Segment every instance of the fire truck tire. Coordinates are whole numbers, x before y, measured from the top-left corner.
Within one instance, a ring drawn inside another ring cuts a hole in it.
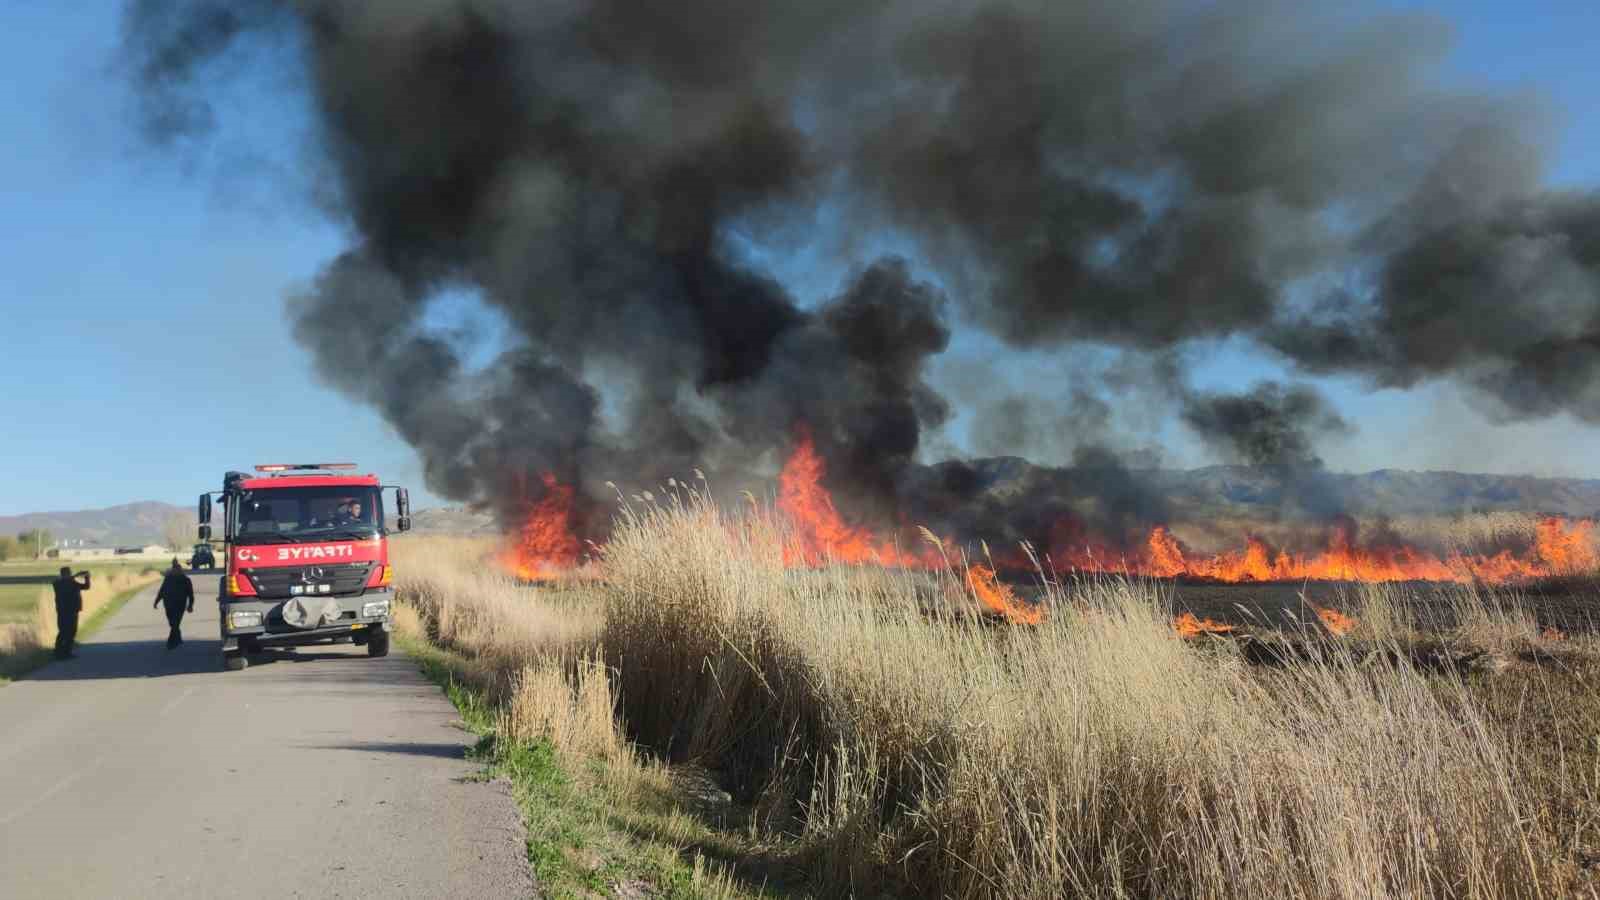
[[[374,631],[367,639],[367,649],[369,657],[377,658],[387,656],[389,649],[389,634],[384,631]]]
[[[224,664],[227,671],[239,671],[245,669],[248,665],[248,658],[241,652],[224,654]]]

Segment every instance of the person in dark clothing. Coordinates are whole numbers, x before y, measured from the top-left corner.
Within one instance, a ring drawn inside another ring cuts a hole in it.
[[[158,592],[153,606],[164,605],[170,629],[166,647],[170,650],[182,644],[180,625],[185,611],[193,613],[194,593],[191,580],[183,570],[178,560],[174,558]]]
[[[78,620],[82,607],[82,592],[91,588],[90,574],[86,571],[74,575],[69,567],[64,566],[59,569],[59,577],[52,582],[57,618],[58,632],[54,650],[55,658],[62,659],[76,657],[73,651],[78,625]]]

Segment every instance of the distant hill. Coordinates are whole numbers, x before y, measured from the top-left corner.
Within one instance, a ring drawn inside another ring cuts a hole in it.
[[[102,509],[29,513],[13,516],[0,516],[0,534],[11,534],[43,527],[56,540],[84,541],[96,545],[129,546],[161,542],[163,524],[173,515],[195,516],[194,510],[156,501],[142,501]]]

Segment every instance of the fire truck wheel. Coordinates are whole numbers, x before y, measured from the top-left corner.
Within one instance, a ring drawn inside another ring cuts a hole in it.
[[[228,653],[224,655],[224,664],[227,671],[237,671],[245,669],[248,665],[248,661],[244,653],[240,652]]]
[[[367,639],[367,649],[369,657],[377,658],[387,656],[389,649],[389,634],[384,631],[374,631]]]

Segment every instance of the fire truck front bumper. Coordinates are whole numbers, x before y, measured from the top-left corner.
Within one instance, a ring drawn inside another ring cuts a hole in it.
[[[253,601],[237,600],[220,605],[222,652],[234,651],[245,645],[280,647],[319,643],[345,638],[362,642],[367,634],[377,631],[392,631],[392,591],[369,591],[356,597],[340,598],[341,617],[317,627],[297,627],[284,621],[280,601]]]
[[[366,634],[376,631],[389,632],[393,631],[391,619],[384,619],[372,622],[360,622],[325,628],[297,630],[291,633],[275,633],[262,630],[231,632],[222,639],[222,649],[224,653],[236,651],[242,646],[242,640],[260,647],[286,647],[321,643],[348,637],[362,641]]]

